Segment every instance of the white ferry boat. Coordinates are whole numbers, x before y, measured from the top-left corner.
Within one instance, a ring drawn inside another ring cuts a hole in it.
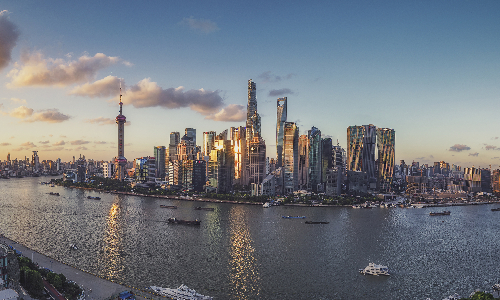
[[[271,207],[271,203],[269,202],[267,202],[263,204],[264,209],[265,208],[267,208]]]
[[[387,266],[380,265],[372,263],[369,263],[369,265],[363,269],[358,270],[364,275],[373,275],[377,276],[381,275],[388,276],[390,275]]]
[[[213,300],[213,298],[209,296],[205,296],[198,293],[194,290],[187,287],[187,286],[183,284],[176,289],[166,288],[154,286],[149,287],[156,293],[163,296],[177,300]]]

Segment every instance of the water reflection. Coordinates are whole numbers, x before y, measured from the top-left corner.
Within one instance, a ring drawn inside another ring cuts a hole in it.
[[[100,268],[101,270],[105,270],[107,271],[105,275],[108,279],[116,279],[118,274],[123,270],[124,266],[120,253],[122,252],[122,237],[121,235],[122,227],[119,219],[121,208],[117,202],[114,202],[111,207],[108,214],[106,221],[107,228],[106,228],[104,241],[105,243],[103,256],[100,264],[106,264],[108,268]]]
[[[254,254],[255,250],[253,246],[253,241],[250,234],[245,214],[244,208],[240,206],[233,206],[230,211],[230,240],[231,244],[230,249],[230,278],[232,293],[236,299],[249,299],[250,295],[260,295],[260,279],[256,264],[257,264]]]

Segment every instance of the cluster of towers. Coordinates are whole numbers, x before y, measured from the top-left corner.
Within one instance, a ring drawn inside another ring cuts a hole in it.
[[[196,128],[186,128],[183,136],[178,132],[171,132],[169,146],[158,146],[154,147],[154,157],[142,157],[134,161],[135,174],[136,180],[162,182],[171,187],[179,189],[223,193],[232,192],[234,185],[251,187],[253,194],[286,195],[301,190],[306,190],[336,195],[341,193],[349,172],[361,172],[366,175],[369,188],[387,191],[392,183],[394,171],[394,151],[395,135],[393,129],[377,128],[373,125],[351,126],[347,128],[347,153],[338,143],[334,145],[331,138],[322,138],[321,131],[314,126],[303,135],[299,135],[299,129],[296,123],[287,121],[287,97],[277,98],[276,149],[276,159],[266,158],[266,144],[261,135],[261,118],[257,110],[256,85],[250,78],[248,82],[248,96],[246,126],[233,127],[218,134],[214,131],[203,132],[203,140],[201,146],[196,145]],[[122,113],[122,103],[120,94],[120,114],[115,118],[118,125],[118,155],[115,159],[116,171],[116,178],[122,180],[125,175],[125,166],[127,161],[124,156],[124,124],[126,120]],[[378,150],[376,160],[375,146]]]

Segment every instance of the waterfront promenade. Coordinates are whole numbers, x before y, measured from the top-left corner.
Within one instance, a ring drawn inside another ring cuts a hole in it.
[[[85,296],[84,300],[99,300],[112,299],[117,298],[118,293],[125,291],[131,291],[135,294],[137,299],[158,299],[165,298],[142,291],[104,279],[58,261],[32,250],[25,246],[7,238],[0,234],[0,242],[11,246],[17,250],[22,252],[23,256],[30,258],[41,267],[48,268],[54,272],[60,274],[60,273],[64,274],[67,279],[75,282],[84,289]]]

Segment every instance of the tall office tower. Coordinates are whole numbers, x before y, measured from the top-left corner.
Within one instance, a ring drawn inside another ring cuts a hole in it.
[[[298,190],[298,136],[299,130],[294,122],[285,122],[283,128],[284,135],[283,144],[283,160],[284,180],[284,184],[283,191],[285,195],[290,194],[297,190]]]
[[[39,169],[39,158],[37,154],[38,151],[31,151],[33,152],[32,159],[32,171],[35,173],[37,173]]]
[[[7,156],[7,162],[10,162],[10,151]]]
[[[322,147],[321,160],[321,162],[322,182],[324,182],[326,178],[326,174],[327,170],[333,168],[334,164],[333,163],[333,150],[332,139],[330,138],[325,138],[321,140]]]
[[[192,128],[185,128],[185,136],[188,136],[192,140],[194,145],[196,146],[196,129]]]
[[[220,134],[216,140],[214,149],[211,151],[209,163],[209,174],[208,179],[209,185],[208,189],[216,192],[217,193],[228,193],[232,191],[234,176],[234,153],[232,148],[231,141],[224,138],[228,134],[224,135]]]
[[[376,128],[373,124],[371,124],[370,125],[356,126],[351,126],[347,128],[347,139],[348,143],[347,160],[347,170],[356,171],[362,171],[367,173],[368,178],[371,190],[372,189],[376,188],[375,159]]]
[[[164,146],[155,146],[154,149],[154,153],[156,168],[156,178],[162,178],[162,180],[163,180],[166,174],[165,169],[166,151],[166,147]]]
[[[298,179],[299,189],[304,189],[304,190],[308,188],[308,184],[309,158],[309,140],[307,135],[300,135],[298,145],[299,151],[299,162],[298,169],[299,177]]]
[[[338,140],[337,141],[337,145],[332,147],[332,158],[334,166],[339,167],[345,167],[346,154],[344,149],[339,145]]]
[[[197,160],[193,161],[193,170],[192,181],[193,191],[196,192],[202,192],[204,191],[204,187],[206,183],[206,161],[202,160]]]
[[[394,175],[395,159],[395,133],[394,129],[384,128],[377,128],[377,137],[378,159],[378,174],[377,189],[382,192],[390,192],[393,180]]]
[[[177,159],[177,146],[180,142],[180,133],[178,132],[172,132],[170,133],[169,152],[169,160],[172,161]]]
[[[191,137],[187,136],[189,135],[184,135],[181,139],[180,143],[177,146],[177,160],[192,160],[196,159],[196,148],[194,142]]]
[[[148,157],[150,156],[146,157],[143,157],[135,159],[134,163],[135,169],[135,180],[142,182],[155,182],[156,169],[155,168],[156,165],[154,157]]]
[[[209,156],[212,149],[213,150],[216,133],[215,131],[209,131],[203,133],[203,149],[202,147],[203,156]]]
[[[124,156],[124,125],[126,122],[126,117],[122,113],[122,104],[123,106],[122,100],[121,87],[120,89],[119,104],[120,108],[119,110],[119,114],[116,118],[116,122],[118,125],[118,155],[115,159],[115,165],[116,165],[115,169],[116,171],[115,178],[121,181],[125,178],[126,172],[127,159]]]
[[[256,85],[251,78],[248,82],[248,100],[247,109],[246,132],[246,139],[250,141],[255,136],[261,136],[261,119],[257,111],[256,87]]]
[[[259,136],[254,136],[252,140],[249,142],[248,153],[249,160],[248,163],[248,178],[249,176],[248,184],[260,184],[264,179],[266,175],[266,145],[264,140]]]
[[[284,128],[284,124],[287,119],[287,97],[277,98],[277,118],[276,141],[276,148],[277,152],[276,163],[276,168],[282,167],[283,165],[282,159],[283,155],[283,150]]]
[[[321,131],[317,128],[313,126],[308,132],[309,148],[309,187],[312,191],[316,192],[321,191],[322,175],[322,146]]]
[[[231,127],[229,133],[229,139],[233,147],[234,155],[234,168],[235,166],[234,175],[234,184],[244,185],[248,185],[248,172],[247,168],[248,162],[248,155],[247,146],[246,133],[248,133],[248,128],[243,127]]]

